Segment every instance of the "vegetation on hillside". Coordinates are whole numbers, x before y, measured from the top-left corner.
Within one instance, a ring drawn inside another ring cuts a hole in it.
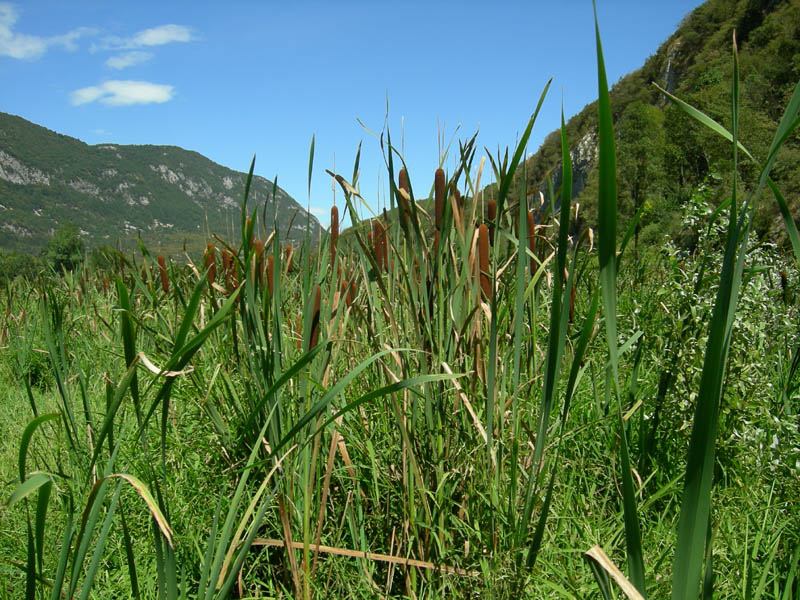
[[[698,186],[704,184],[714,206],[726,199],[731,186],[732,160],[727,143],[710,130],[694,127],[690,116],[666,99],[654,83],[695,106],[726,127],[731,129],[730,88],[732,69],[728,54],[734,30],[739,48],[741,83],[740,111],[741,121],[740,139],[759,160],[765,157],[778,122],[800,76],[800,5],[792,0],[709,0],[687,15],[675,33],[637,70],[619,80],[611,89],[611,104],[617,142],[620,217],[625,223],[644,205],[638,236],[645,244],[661,243],[664,233],[685,244],[695,233],[683,230],[680,217],[683,207]],[[574,230],[597,225],[597,103],[591,103],[566,123],[566,131],[573,144],[573,165],[576,175],[574,192],[580,211]],[[773,169],[773,178],[782,191],[792,215],[800,215],[800,140],[795,134],[786,141]],[[546,192],[545,177],[552,172],[557,187],[560,182],[560,133],[552,132],[525,167],[528,187]],[[753,225],[758,237],[781,243],[787,242],[780,212],[773,202],[763,202]],[[758,164],[743,160],[739,172],[744,185],[754,185]],[[486,191],[490,197],[494,192],[493,187]]]
[[[240,233],[235,225],[246,175],[218,165],[198,153],[167,146],[129,146],[112,144],[88,145],[76,139],[55,133],[16,116],[0,113],[0,247],[8,251],[38,253],[61,222],[76,224],[88,245],[136,248],[139,237],[152,246],[173,255],[180,255],[186,246],[190,252],[201,252],[204,241],[213,233],[233,240]],[[250,189],[251,202],[260,205],[270,226],[276,221],[283,238],[297,242],[303,239],[307,225],[314,240],[321,234],[320,224],[275,183],[255,176]]]

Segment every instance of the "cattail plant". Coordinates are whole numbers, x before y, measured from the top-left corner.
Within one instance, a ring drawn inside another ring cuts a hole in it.
[[[330,259],[330,264],[333,265],[335,261],[336,251],[339,235],[339,214],[337,205],[333,205],[331,208],[331,222],[330,245],[331,256]]]
[[[311,328],[311,332],[309,344],[309,351],[317,345],[319,334],[320,313],[321,295],[321,285],[316,286],[312,315]]]
[[[386,234],[386,229],[379,219],[375,219],[373,226],[372,240],[374,245],[374,253],[376,261],[380,270],[385,271],[388,269],[388,256]]]
[[[409,184],[407,170],[404,168],[399,171],[398,178],[398,190],[397,197],[400,210],[399,212],[402,224],[404,229],[407,229],[409,224],[409,217],[411,213],[411,209],[409,201]]]
[[[287,273],[294,271],[294,250],[291,244],[287,244],[285,248],[285,260]]]
[[[435,205],[435,227],[437,231],[441,231],[444,212],[445,194],[445,189],[446,183],[444,170],[440,168],[435,171],[434,193]]]
[[[489,199],[487,206],[487,219],[489,230],[489,240],[491,245],[494,245],[494,237],[497,214],[497,202],[493,199]]]
[[[263,240],[255,240],[255,246],[254,250],[255,258],[255,266],[258,277],[259,284],[263,287],[264,283],[265,275],[264,248]]]
[[[232,263],[233,261],[231,253],[226,249],[222,249],[222,265],[225,278],[226,291],[229,295],[233,289],[232,282]]]
[[[249,241],[248,248],[252,248],[254,244],[254,230],[251,229],[252,224],[252,220],[251,217],[247,217],[246,222],[246,231],[250,231]]]
[[[345,295],[345,300],[347,308],[351,307],[354,301],[356,292],[356,286],[354,278],[351,276],[349,279],[344,281],[343,287],[343,291]]]
[[[166,294],[168,294],[170,288],[165,259],[163,255],[159,254],[157,257],[157,260],[159,268],[159,272],[162,290]]]

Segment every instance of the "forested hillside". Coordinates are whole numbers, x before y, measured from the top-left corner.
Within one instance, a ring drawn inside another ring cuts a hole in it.
[[[665,233],[691,244],[692,232],[682,231],[679,217],[683,205],[693,194],[702,193],[718,204],[730,191],[732,156],[729,143],[696,122],[666,98],[654,83],[706,113],[728,129],[731,125],[732,40],[735,32],[739,54],[741,83],[740,140],[759,161],[764,158],[771,139],[800,74],[800,4],[790,0],[710,0],[687,15],[675,33],[639,68],[614,84],[611,97],[617,147],[619,207],[623,223],[645,204],[638,241],[646,243],[658,241]],[[573,195],[581,207],[574,228],[596,225],[597,171],[597,105],[593,102],[567,122],[567,134],[571,145],[575,180]],[[800,140],[795,133],[783,148],[772,174],[796,218],[800,212]],[[560,183],[561,150],[558,132],[552,132],[525,167],[529,188],[546,189],[546,175],[552,174],[556,188]],[[771,196],[765,196],[754,224],[758,235],[782,241],[785,233],[777,207]],[[753,182],[757,166],[743,161],[740,166],[742,181]]]
[[[74,138],[59,134],[12,115],[0,113],[0,249],[34,253],[38,252],[62,222],[70,222],[78,227],[88,245],[136,245],[138,235],[149,245],[174,252],[182,249],[185,241],[190,249],[200,250],[211,235],[234,236],[239,230],[240,206],[247,174],[220,166],[200,154],[172,146],[130,146],[111,144],[90,146]],[[270,229],[275,215],[282,238],[300,240],[305,237],[306,226],[310,227],[311,238],[317,240],[320,230],[320,224],[282,189],[261,177],[254,177],[249,196],[249,206],[262,208]]]

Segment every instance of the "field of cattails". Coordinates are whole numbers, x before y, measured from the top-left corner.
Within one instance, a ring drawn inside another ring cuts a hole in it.
[[[326,237],[286,246],[269,216],[242,200],[241,243],[211,238],[202,257],[166,258],[143,247],[134,256],[107,251],[108,265],[30,282],[19,279],[3,291],[0,321],[1,450],[0,598],[667,598],[797,598],[800,545],[800,338],[797,301],[800,236],[785,210],[790,249],[752,240],[750,225],[759,202],[786,203],[768,175],[782,144],[798,125],[800,86],[792,97],[768,157],[751,157],[737,134],[738,77],[734,68],[731,132],[671,97],[699,122],[730,140],[735,160],[760,161],[760,180],[737,182],[722,206],[711,206],[701,188],[684,208],[684,221],[697,235],[691,252],[666,239],[661,246],[631,250],[637,221],[617,222],[614,134],[598,35],[599,188],[597,228],[575,228],[569,139],[562,135],[562,184],[535,191],[522,186],[526,145],[548,86],[513,152],[486,157],[469,138],[427,173],[408,173],[388,131],[381,133],[392,209],[363,220],[357,157],[351,178],[331,172],[339,190]],[[497,183],[491,196],[480,191],[488,180]]]

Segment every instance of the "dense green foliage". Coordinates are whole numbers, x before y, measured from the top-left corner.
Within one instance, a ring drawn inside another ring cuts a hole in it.
[[[71,222],[84,232],[84,239],[91,246],[109,245],[113,247],[136,248],[138,235],[153,247],[176,255],[182,253],[185,244],[190,251],[200,253],[205,240],[213,233],[232,239],[239,233],[234,224],[238,216],[238,200],[241,196],[246,176],[216,164],[197,153],[170,146],[129,146],[110,144],[90,146],[76,139],[55,133],[16,116],[0,112],[0,248],[19,252],[38,253],[61,222]],[[298,241],[303,239],[308,222],[313,240],[320,235],[320,224],[283,190],[261,177],[254,177],[250,193],[252,202],[259,205],[272,225],[275,211],[282,238]]]
[[[85,247],[77,227],[71,223],[66,222],[60,224],[46,244],[42,252],[42,260],[57,273],[74,270],[83,263]]]

